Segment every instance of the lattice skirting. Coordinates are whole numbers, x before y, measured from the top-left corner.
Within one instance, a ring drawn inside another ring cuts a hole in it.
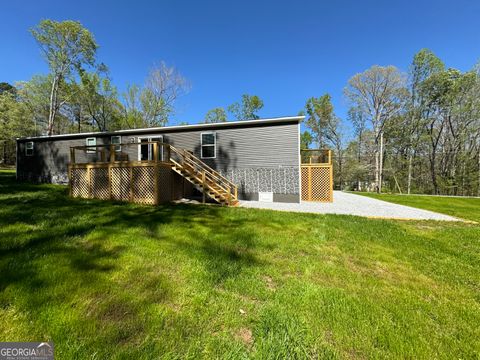
[[[332,166],[301,166],[301,185],[302,189],[301,198],[304,201],[308,201],[329,202],[333,201]]]
[[[119,201],[129,201],[144,204],[153,204],[171,201],[174,195],[172,190],[173,176],[173,172],[170,167],[160,166],[144,166],[122,167],[114,166],[116,167],[84,167],[72,168],[70,171],[70,190],[73,197],[107,199]]]
[[[78,169],[72,169],[71,174],[71,195],[74,197],[79,197],[86,198],[90,197],[90,190],[88,173],[86,168],[80,168]]]

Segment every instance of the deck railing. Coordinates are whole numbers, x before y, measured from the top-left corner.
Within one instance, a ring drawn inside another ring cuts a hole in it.
[[[301,155],[301,164],[325,164],[332,165],[332,151],[328,149],[304,149],[300,151]]]
[[[168,144],[156,141],[146,141],[139,143],[128,143],[82,146],[74,146],[70,147],[70,164],[73,165],[77,164],[96,163],[130,162],[134,163],[139,162],[143,163],[148,162],[169,162],[170,156],[170,145]],[[147,159],[141,159],[142,150],[146,150]],[[138,149],[139,146],[144,146],[144,149]],[[140,153],[140,160],[138,157]]]

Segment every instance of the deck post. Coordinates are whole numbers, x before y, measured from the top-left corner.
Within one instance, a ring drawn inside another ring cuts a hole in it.
[[[110,161],[111,163],[115,162],[115,147],[114,145],[110,145]]]
[[[72,166],[70,163],[68,166],[69,185],[69,196],[72,197]]]
[[[157,163],[158,161],[158,142],[155,142],[153,145],[153,154],[154,162]]]
[[[109,163],[107,168],[108,180],[109,198],[111,200],[113,199],[112,184],[112,179],[111,170],[112,172],[111,164]]]
[[[71,164],[75,164],[75,150],[72,146],[70,149],[70,155],[71,159],[70,160]]]
[[[154,204],[157,205],[159,204],[159,169],[157,164],[155,164],[154,167]]]
[[[333,202],[333,168],[332,164],[330,164],[329,169],[329,177],[330,183],[329,192],[330,197],[329,201],[332,202]]]
[[[203,192],[202,203],[205,203],[206,201],[206,177],[205,170],[203,170],[202,173],[202,182]]]
[[[133,202],[134,197],[133,194],[133,165],[130,164],[129,167],[129,177],[130,193],[129,191],[130,202]]]
[[[308,201],[312,201],[312,178],[311,169],[312,169],[309,165],[308,170]]]
[[[90,198],[92,197],[92,190],[91,173],[91,165],[87,165],[86,167],[87,173],[88,193],[87,197]]]

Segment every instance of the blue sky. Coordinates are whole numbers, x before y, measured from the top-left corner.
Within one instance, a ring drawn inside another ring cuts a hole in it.
[[[115,85],[122,91],[130,83],[142,84],[150,67],[161,60],[177,67],[192,83],[192,90],[178,102],[178,112],[174,122],[183,121],[194,123],[201,121],[209,109],[238,101],[243,93],[256,94],[264,100],[265,105],[260,114],[263,118],[298,114],[308,97],[331,93],[338,116],[345,117],[348,106],[342,92],[349,77],[374,65],[395,65],[406,72],[415,52],[424,47],[431,49],[450,67],[468,71],[480,58],[480,1],[327,1],[150,1],[48,1],[24,0],[3,2],[1,6],[2,20],[0,24],[0,81],[14,82],[29,79],[33,74],[49,72],[37,46],[28,30],[44,18],[59,20],[71,19],[78,20],[93,33],[100,46],[98,60],[108,65]]]

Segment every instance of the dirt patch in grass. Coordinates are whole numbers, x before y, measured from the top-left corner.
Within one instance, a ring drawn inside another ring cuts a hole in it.
[[[264,276],[263,279],[265,283],[268,290],[275,291],[276,289],[276,285],[273,280],[270,276]]]
[[[247,346],[250,347],[253,345],[254,340],[252,331],[248,328],[240,328],[237,332],[236,331],[235,338],[240,341]]]

